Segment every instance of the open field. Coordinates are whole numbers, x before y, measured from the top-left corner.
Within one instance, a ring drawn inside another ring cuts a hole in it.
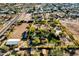
[[[72,34],[78,40],[79,39],[79,22],[73,22],[72,21],[71,22],[69,21],[69,22],[66,22],[66,21],[62,22],[63,26],[65,26]],[[63,23],[64,23],[64,24]]]

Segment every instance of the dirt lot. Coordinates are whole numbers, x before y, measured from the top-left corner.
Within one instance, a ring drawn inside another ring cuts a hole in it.
[[[13,38],[17,39],[20,39],[23,32],[26,31],[26,26],[29,24],[24,23],[23,24],[19,26],[15,26],[13,33],[11,34],[9,38],[15,39]]]

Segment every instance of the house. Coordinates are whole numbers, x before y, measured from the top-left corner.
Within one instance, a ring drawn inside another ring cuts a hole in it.
[[[55,34],[56,36],[60,34],[62,32],[60,27],[55,27],[54,30],[56,31]]]
[[[42,49],[42,53],[44,56],[48,56],[48,50],[46,49]]]
[[[54,34],[59,35],[61,32],[61,30],[56,30],[56,33]]]
[[[14,45],[18,45],[20,41],[20,39],[8,39],[6,43],[6,45],[13,46]]]

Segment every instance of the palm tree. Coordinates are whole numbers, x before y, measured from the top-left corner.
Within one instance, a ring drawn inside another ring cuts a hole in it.
[[[36,22],[33,22],[33,23],[29,25],[28,34],[28,39],[32,34],[33,36],[33,34],[35,31],[34,23]]]

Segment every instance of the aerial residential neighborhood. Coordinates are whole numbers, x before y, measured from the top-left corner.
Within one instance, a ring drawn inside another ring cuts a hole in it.
[[[47,3],[26,3],[28,4],[22,3],[1,3],[0,6],[0,56],[79,56],[79,27],[78,29],[79,25],[79,4],[77,3],[49,3],[51,4]]]

